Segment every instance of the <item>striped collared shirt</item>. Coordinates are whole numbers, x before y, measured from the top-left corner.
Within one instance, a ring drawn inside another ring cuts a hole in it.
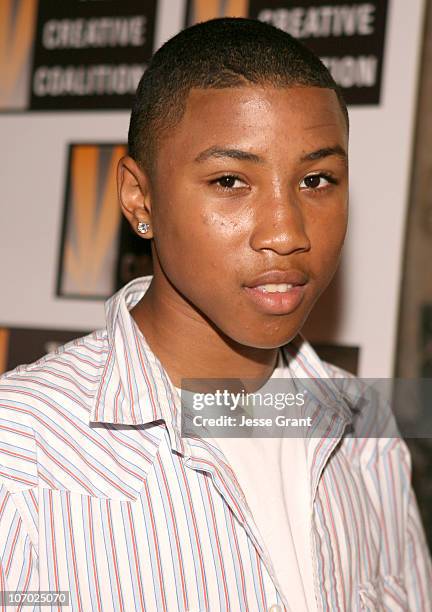
[[[288,593],[283,594],[243,494],[220,449],[209,438],[181,438],[180,419],[181,400],[157,357],[153,354],[129,313],[148,288],[151,276],[132,281],[106,303],[106,328],[74,341],[30,365],[21,366],[0,378],[0,590],[70,591],[70,606],[47,606],[42,609],[104,612],[119,611],[291,611]],[[327,435],[308,439],[312,532],[311,563],[313,567],[316,603],[318,611],[432,611],[432,566],[410,481],[410,456],[405,443],[398,437],[365,438],[346,434],[353,415],[347,403],[337,402],[318,409],[315,418],[325,425]],[[300,337],[281,349],[288,365],[285,376],[328,379],[338,371],[321,361],[307,342]]]

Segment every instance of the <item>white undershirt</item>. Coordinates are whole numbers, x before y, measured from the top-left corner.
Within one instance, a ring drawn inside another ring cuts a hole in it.
[[[310,536],[311,530],[309,479],[306,457],[305,438],[278,437],[272,438],[214,438],[214,439],[227,459],[227,463],[231,466],[242,489],[256,525],[272,561],[277,579],[292,611],[297,612],[312,612],[317,610],[314,591],[313,570]],[[284,366],[280,351],[278,364],[271,377],[284,377],[281,370]]]

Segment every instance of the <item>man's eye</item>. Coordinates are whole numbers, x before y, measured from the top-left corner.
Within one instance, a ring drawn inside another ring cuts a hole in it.
[[[244,184],[242,180],[238,176],[234,175],[225,175],[212,181],[211,180],[211,184],[217,184],[221,189],[226,191],[239,189],[242,185],[235,186],[236,183],[239,182]]]
[[[317,174],[312,174],[307,176],[301,181],[300,186],[301,189],[306,189],[317,190],[325,188],[330,183],[336,184],[337,182],[334,178],[326,174],[321,173]]]

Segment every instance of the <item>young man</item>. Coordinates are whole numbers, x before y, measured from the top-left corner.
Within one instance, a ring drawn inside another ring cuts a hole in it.
[[[138,88],[129,131],[129,154],[119,164],[118,191],[122,210],[138,234],[151,242],[155,275],[131,282],[106,304],[106,328],[71,343],[35,363],[4,375],[0,386],[1,452],[0,544],[2,589],[70,591],[70,610],[226,611],[432,610],[432,567],[410,480],[410,455],[400,437],[361,438],[348,432],[354,413],[344,402],[320,403],[313,422],[324,423],[326,436],[239,441],[181,436],[179,390],[184,379],[256,379],[263,384],[275,377],[324,379],[345,374],[322,362],[299,333],[311,309],[335,272],[346,232],[348,193],[348,117],[339,89],[322,63],[286,33],[257,21],[229,18],[209,21],[184,30],[159,49]]]

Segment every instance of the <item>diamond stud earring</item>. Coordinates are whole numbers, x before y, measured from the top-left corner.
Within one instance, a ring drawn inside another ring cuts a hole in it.
[[[137,231],[142,234],[148,233],[147,232],[148,230],[150,226],[151,225],[144,222],[139,222],[137,225]]]

